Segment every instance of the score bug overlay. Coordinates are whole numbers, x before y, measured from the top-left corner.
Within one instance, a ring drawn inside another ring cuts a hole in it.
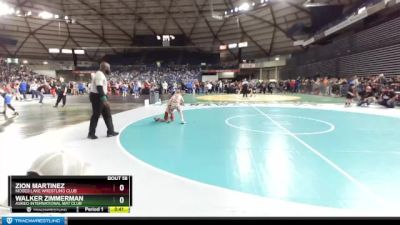
[[[129,213],[132,205],[132,176],[41,176],[37,177],[21,176],[9,176],[9,205],[13,213],[84,213]]]

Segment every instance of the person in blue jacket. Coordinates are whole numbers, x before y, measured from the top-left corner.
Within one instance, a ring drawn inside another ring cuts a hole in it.
[[[2,112],[0,112],[0,114],[6,114],[7,107],[13,111],[14,111],[14,114],[12,115],[19,115],[18,112],[17,113],[15,109],[11,104],[11,103],[13,96],[12,94],[5,92],[0,92],[0,94],[4,99],[4,111]]]
[[[22,80],[21,84],[20,82],[20,86],[19,89],[20,87],[20,92],[23,96],[24,100],[26,100],[27,86],[27,84],[25,80]]]

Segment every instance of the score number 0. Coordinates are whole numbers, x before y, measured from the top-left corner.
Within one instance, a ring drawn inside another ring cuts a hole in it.
[[[123,184],[122,183],[119,187],[119,189],[122,193],[123,192],[125,188]],[[120,197],[119,201],[121,205],[122,204],[124,203],[124,197]]]

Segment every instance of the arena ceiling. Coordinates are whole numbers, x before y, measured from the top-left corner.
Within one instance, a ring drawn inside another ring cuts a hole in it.
[[[242,55],[250,57],[263,57],[289,53],[302,48],[293,46],[294,38],[286,31],[296,23],[310,24],[310,11],[302,5],[306,0],[269,0],[267,6],[256,9],[227,18],[219,19],[212,15],[218,14],[222,15],[246,1],[242,0],[50,0],[0,0],[24,14],[31,11],[31,16],[4,15],[0,17],[0,38],[8,38],[18,40],[15,45],[0,43],[0,55],[10,57],[48,59],[68,59],[72,57],[64,54],[50,54],[48,48],[88,48],[84,56],[86,60],[97,60],[105,54],[121,53],[128,49],[136,48],[134,41],[135,36],[142,35],[182,34],[189,39],[189,46],[199,51],[212,52],[219,52],[219,45],[247,41],[248,47],[242,49]],[[67,23],[62,18],[49,20],[38,18],[38,14],[44,11],[74,20]],[[331,3],[351,5],[356,0],[325,0]],[[230,50],[226,50],[225,55],[235,57],[236,53]],[[250,3],[261,0],[245,0]]]

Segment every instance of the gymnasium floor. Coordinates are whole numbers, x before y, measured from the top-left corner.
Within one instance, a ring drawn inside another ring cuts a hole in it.
[[[137,103],[112,103],[119,110],[113,117],[115,126],[122,134],[116,138],[105,138],[105,126],[101,120],[98,129],[99,139],[94,141],[86,139],[88,121],[60,125],[55,129],[48,129],[39,134],[16,136],[11,147],[0,149],[0,205],[6,198],[6,176],[24,174],[36,157],[46,152],[63,151],[79,157],[89,165],[89,174],[117,175],[132,174],[134,178],[132,216],[400,216],[396,210],[400,204],[400,145],[399,137],[400,113],[399,109],[384,109],[379,106],[343,108],[343,99],[303,95],[290,96],[288,101],[277,100],[278,96],[269,96],[270,101],[259,100],[252,103],[221,100],[221,95],[212,100],[197,100],[196,96],[186,95],[185,118],[188,124],[180,125],[177,113],[175,122],[168,124],[154,122],[153,117],[162,115],[166,105],[152,105],[145,107]],[[23,131],[11,123],[0,132],[1,143],[6,143],[7,129],[19,134]],[[86,119],[90,113],[90,107],[88,112],[83,110],[76,121]],[[47,111],[52,115],[57,115],[61,112]],[[4,208],[0,208],[0,214],[8,211]],[[23,120],[23,114],[14,120]],[[28,106],[18,105],[21,109]]]

